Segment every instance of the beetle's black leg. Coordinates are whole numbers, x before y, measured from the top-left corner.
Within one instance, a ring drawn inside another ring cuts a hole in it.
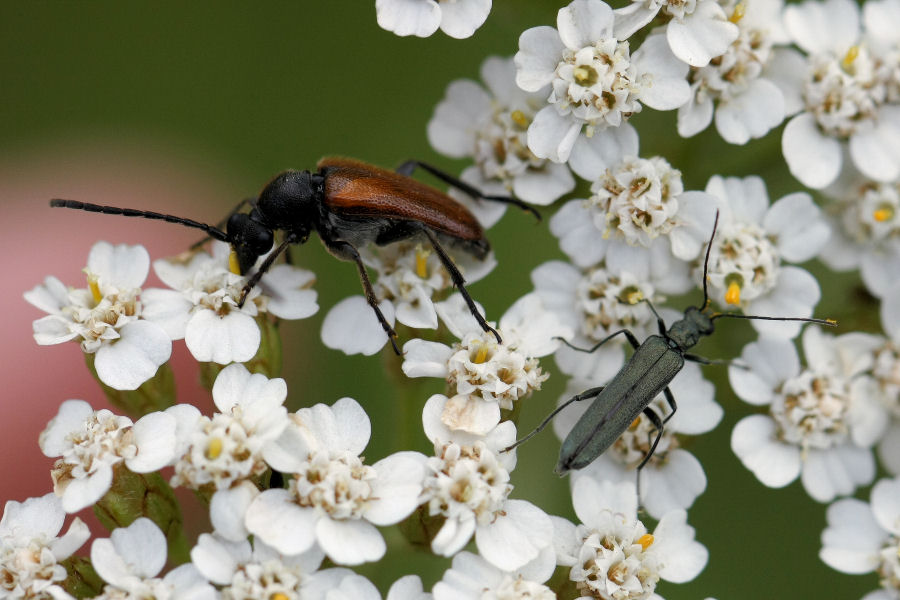
[[[591,388],[581,393],[574,396],[562,404],[553,411],[531,432],[521,439],[509,446],[503,449],[502,452],[507,452],[515,448],[525,442],[544,429],[557,414],[574,402],[592,398],[600,394],[606,386],[598,386],[600,387]]]
[[[673,395],[670,389],[667,386],[663,391],[664,395],[671,410],[667,416],[663,419],[663,424],[667,423],[674,415],[677,410],[677,404]]]
[[[224,218],[216,224],[216,228],[222,230],[224,229],[230,217],[238,212],[246,205],[253,205],[256,201],[256,197],[251,198],[246,198],[242,200],[226,214]],[[211,236],[207,236],[189,246],[191,251],[195,250],[211,239]]]
[[[385,318],[378,305],[378,300],[373,289],[365,266],[356,248],[352,245],[346,242],[340,241],[326,241],[327,248],[336,256],[345,260],[353,261],[356,264],[367,302],[374,311],[378,320],[388,337],[394,351],[398,356],[403,355],[396,342],[397,334]]]
[[[649,407],[643,409],[643,414],[649,419],[656,429],[657,433],[646,455],[636,468],[636,490],[639,504],[641,499],[640,486],[640,476],[643,468],[653,455],[664,431],[664,421],[661,420],[658,414]],[[673,406],[673,414],[674,412],[674,399],[666,387],[667,394],[665,395]]]
[[[479,311],[474,301],[466,290],[464,285],[465,281],[462,275],[452,260],[440,244],[434,232],[428,228],[423,226],[421,230],[429,240],[437,253],[442,264],[450,276],[452,281],[461,294],[474,317],[483,330],[492,333],[496,339],[498,343],[502,343],[501,337],[497,331],[489,325]]]
[[[279,255],[285,251],[288,246],[300,240],[290,233],[275,250],[270,253],[257,270],[248,280],[244,286],[238,304],[238,308],[243,306],[250,291],[258,284],[261,279],[270,268]]]
[[[631,331],[627,329],[621,329],[609,335],[588,349],[581,348],[573,345],[565,339],[556,337],[566,345],[572,349],[580,352],[591,353],[597,350],[601,346],[614,337],[620,334],[625,334],[627,339],[634,349],[637,349],[640,345],[640,343]]]
[[[440,180],[462,191],[473,198],[508,204],[516,206],[534,215],[539,222],[541,219],[541,215],[536,209],[518,199],[506,196],[500,196],[486,195],[473,186],[429,164],[416,160],[408,160],[399,166],[396,170],[397,173],[405,176],[411,176],[417,167],[421,168]]]

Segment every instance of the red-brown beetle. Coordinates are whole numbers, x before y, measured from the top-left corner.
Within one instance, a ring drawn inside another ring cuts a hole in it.
[[[232,270],[245,275],[261,256],[272,249],[276,231],[284,231],[283,240],[247,281],[240,300],[241,305],[249,292],[289,245],[305,243],[314,229],[331,254],[340,259],[355,262],[368,302],[388,336],[395,352],[400,355],[395,332],[380,310],[365,267],[358,252],[359,246],[372,242],[380,246],[422,234],[427,238],[480,326],[500,340],[499,334],[487,323],[464,286],[464,278],[442,246],[444,241],[480,259],[486,256],[490,248],[482,227],[470,211],[447,195],[410,177],[417,166],[475,198],[513,204],[540,216],[534,209],[514,198],[485,195],[473,187],[421,161],[408,161],[394,172],[348,158],[325,157],[317,165],[317,172],[287,171],[276,176],[262,191],[248,213],[233,212],[228,219],[225,230],[189,219],[142,210],[128,209],[57,199],[51,200],[51,206],[167,221],[203,230],[211,237],[229,243],[232,248]]]

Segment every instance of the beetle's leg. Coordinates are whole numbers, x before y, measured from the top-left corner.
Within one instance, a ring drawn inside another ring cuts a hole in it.
[[[496,339],[498,343],[502,343],[501,337],[497,331],[487,323],[484,317],[479,311],[474,301],[469,294],[464,285],[465,281],[462,275],[452,260],[440,244],[434,232],[426,226],[422,226],[421,230],[429,240],[437,253],[442,264],[449,274],[454,285],[458,289],[476,320],[483,330],[492,333]]]
[[[261,279],[270,268],[279,255],[285,251],[288,246],[299,241],[297,237],[292,234],[288,234],[276,249],[269,254],[254,274],[248,279],[243,288],[238,303],[239,308],[243,306],[250,291],[258,284]]]
[[[253,205],[256,201],[256,197],[252,198],[246,198],[242,200],[234,207],[230,210],[222,220],[214,226],[218,229],[223,230],[227,224],[228,220],[232,215],[237,213],[246,205]],[[211,236],[207,236],[189,246],[191,251],[195,250],[211,239]]]
[[[557,414],[574,402],[592,398],[598,396],[606,386],[598,386],[600,387],[591,388],[581,393],[574,396],[562,404],[553,411],[531,432],[521,439],[509,446],[503,449],[502,452],[507,452],[515,448],[525,442],[544,429]]]
[[[665,421],[661,420],[658,414],[649,407],[643,409],[643,414],[649,419],[656,429],[657,433],[646,455],[636,468],[636,490],[639,505],[641,501],[640,480],[641,471],[653,455],[663,434]],[[673,415],[675,409],[674,398],[666,387],[666,396],[673,408]]]
[[[673,395],[670,389],[667,386],[663,391],[664,395],[671,410],[661,423],[666,424],[674,415],[677,410],[677,404]]]
[[[396,170],[397,173],[405,176],[411,176],[417,167],[421,168],[440,180],[462,191],[474,199],[479,199],[514,205],[534,215],[539,222],[541,219],[541,215],[536,209],[518,199],[506,196],[500,196],[486,195],[473,186],[431,165],[417,160],[408,160],[399,166]]]
[[[614,337],[624,333],[630,344],[636,349],[640,346],[640,343],[631,331],[627,329],[621,329],[609,335],[588,349],[580,348],[573,345],[565,339],[558,337],[554,339],[558,339],[572,349],[580,352],[591,353],[597,350],[601,346]]]
[[[356,264],[367,302],[374,311],[378,320],[388,337],[394,351],[398,355],[403,355],[396,343],[397,334],[385,318],[378,305],[378,300],[372,288],[370,280],[365,266],[356,248],[352,245],[346,242],[340,241],[327,241],[326,245],[330,252],[341,259],[351,261]]]

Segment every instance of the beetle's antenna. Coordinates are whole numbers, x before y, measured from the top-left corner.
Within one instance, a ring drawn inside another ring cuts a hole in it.
[[[790,317],[775,317],[751,315],[747,315],[732,313],[718,313],[711,316],[709,320],[714,320],[718,318],[726,317],[759,320],[784,321],[791,321],[810,322],[833,327],[837,327],[837,321],[833,319],[826,319]]]
[[[708,265],[712,243],[715,237],[719,216],[719,212],[717,209],[715,216],[713,231],[707,246],[704,263],[703,276],[703,288],[704,298],[701,310],[705,309],[708,305],[709,301],[708,290]]]
[[[156,212],[100,205],[71,200],[59,199],[53,199],[49,201],[51,207],[60,207],[78,210],[131,217],[137,217],[155,220],[160,220],[202,230],[215,239],[226,242],[230,242],[226,233],[220,229],[210,225],[189,219]]]

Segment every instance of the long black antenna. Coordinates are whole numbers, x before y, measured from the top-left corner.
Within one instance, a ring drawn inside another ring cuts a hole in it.
[[[709,302],[708,293],[708,286],[707,282],[708,278],[708,264],[710,256],[711,248],[715,235],[719,218],[719,212],[717,209],[715,216],[713,231],[707,246],[704,263],[703,276],[703,290],[704,296],[703,303],[700,310],[703,310],[707,307]]]
[[[732,313],[718,313],[711,316],[709,320],[714,320],[718,318],[727,317],[745,319],[783,321],[795,321],[808,322],[835,327],[837,326],[837,321],[833,319],[803,318],[795,317],[777,317],[765,316],[747,315]]]
[[[230,242],[226,233],[220,229],[210,225],[189,219],[150,211],[115,207],[62,199],[53,199],[49,201],[51,207],[60,207],[78,210],[129,217],[137,217],[155,220],[160,220],[202,230],[215,239],[226,242]]]

